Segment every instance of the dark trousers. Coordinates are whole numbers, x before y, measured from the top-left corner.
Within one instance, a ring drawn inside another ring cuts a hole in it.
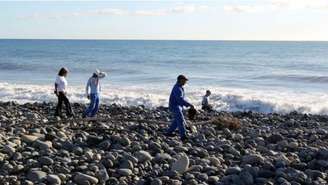
[[[70,103],[64,92],[59,92],[58,97],[58,103],[56,109],[55,116],[62,116],[62,105],[64,102],[66,109],[66,115],[68,116],[72,116],[73,114]]]
[[[168,130],[167,131],[168,134],[170,134],[176,130],[178,127],[179,133],[181,138],[184,138],[186,135],[186,124],[182,110],[181,106],[180,108],[175,108],[171,109],[171,112],[174,117],[174,118]]]
[[[210,105],[203,105],[202,108],[202,110],[209,112],[212,112],[213,111],[213,107]]]

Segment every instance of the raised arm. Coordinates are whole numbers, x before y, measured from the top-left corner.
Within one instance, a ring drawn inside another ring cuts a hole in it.
[[[108,75],[104,72],[100,72],[100,74],[98,76],[99,79],[101,79],[107,76]]]

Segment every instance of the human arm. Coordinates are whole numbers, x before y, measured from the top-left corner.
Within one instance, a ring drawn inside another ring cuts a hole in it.
[[[107,76],[108,75],[104,72],[100,72],[98,75],[98,78],[101,79]]]
[[[176,88],[174,92],[175,93],[176,101],[180,106],[191,107],[193,107],[193,105],[189,103],[189,102],[185,100],[184,96],[184,92],[183,92],[182,88]]]
[[[54,85],[55,89],[54,87],[54,95],[55,93],[58,97],[58,93],[57,88],[58,86],[56,82]]]
[[[89,91],[91,80],[89,79],[86,85],[86,90],[85,88],[86,92],[86,95],[89,100],[90,98]]]

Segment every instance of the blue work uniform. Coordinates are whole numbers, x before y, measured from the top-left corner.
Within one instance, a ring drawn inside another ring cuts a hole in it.
[[[169,109],[172,113],[174,118],[167,132],[170,134],[176,130],[177,127],[179,130],[180,137],[182,138],[186,136],[185,121],[183,113],[183,108],[184,106],[187,107],[191,106],[191,104],[185,100],[185,95],[183,87],[177,83],[176,83],[172,90],[169,101]]]

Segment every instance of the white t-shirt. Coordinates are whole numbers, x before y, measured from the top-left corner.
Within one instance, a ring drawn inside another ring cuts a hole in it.
[[[67,79],[66,81],[65,77],[61,76],[57,76],[55,83],[56,85],[57,83],[57,89],[55,89],[59,92],[66,92],[67,83]]]

